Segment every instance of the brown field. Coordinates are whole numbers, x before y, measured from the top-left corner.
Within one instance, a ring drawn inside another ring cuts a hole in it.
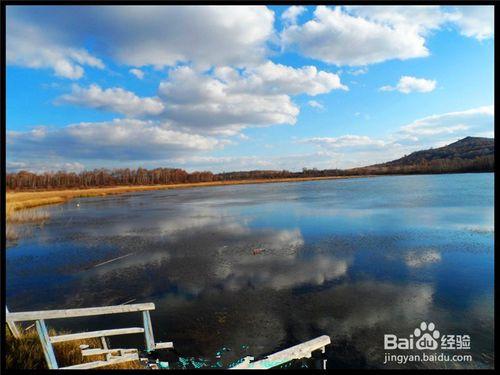
[[[344,177],[334,176],[330,177],[289,178],[275,179],[264,179],[246,180],[222,181],[195,183],[160,185],[130,186],[109,187],[82,189],[54,190],[22,192],[6,192],[6,217],[9,222],[14,219],[18,210],[59,203],[63,203],[74,198],[85,197],[93,197],[119,194],[131,192],[168,189],[177,189],[199,187],[219,186],[226,185],[257,184],[266,183],[295,182],[317,180],[367,177],[369,176],[352,176]]]

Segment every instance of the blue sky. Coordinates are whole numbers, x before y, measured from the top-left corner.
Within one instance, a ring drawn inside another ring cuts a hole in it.
[[[470,7],[408,6],[312,7],[263,6],[251,7],[107,6],[59,7],[7,6],[7,170],[47,171],[123,167],[179,167],[187,169],[220,171],[261,169],[344,168],[391,160],[416,150],[444,145],[469,135],[493,137],[493,8],[485,6]]]

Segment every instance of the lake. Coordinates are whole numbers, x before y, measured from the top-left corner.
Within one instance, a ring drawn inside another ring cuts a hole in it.
[[[398,368],[427,367],[493,367],[494,290],[494,174],[457,174],[448,175],[397,176],[153,191],[95,198],[75,199],[65,204],[47,207],[52,218],[41,227],[33,227],[26,236],[7,249],[7,305],[11,311],[72,308],[154,301],[156,308],[152,315],[156,341],[173,341],[177,352],[184,357],[202,357],[215,364],[218,351],[226,362],[248,355],[257,356],[273,352],[325,334],[331,337],[332,343],[326,352],[327,367]],[[470,335],[470,350],[443,350],[448,354],[471,354],[472,362],[384,363],[385,353],[402,354],[419,351],[384,350],[384,334],[409,337],[422,322],[433,322],[441,335]],[[49,321],[49,326],[64,329],[117,328],[140,322],[140,314],[126,314],[102,318],[82,318],[71,321]],[[113,345],[122,343],[142,345],[142,337],[110,338]]]

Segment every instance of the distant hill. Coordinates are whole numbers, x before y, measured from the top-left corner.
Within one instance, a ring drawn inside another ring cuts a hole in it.
[[[414,152],[399,159],[388,162],[361,168],[356,168],[352,171],[367,173],[441,173],[472,172],[489,172],[494,170],[494,139],[490,138],[476,137],[467,137],[443,147]]]
[[[400,166],[420,164],[424,162],[430,162],[434,160],[447,160],[460,159],[471,160],[478,157],[489,156],[494,156],[494,139],[490,138],[472,137],[467,137],[458,141],[439,148],[418,151],[399,159],[381,164],[387,166]]]

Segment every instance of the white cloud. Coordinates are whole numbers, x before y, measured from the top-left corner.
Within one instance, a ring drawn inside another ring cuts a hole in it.
[[[52,69],[55,75],[59,77],[71,79],[78,79],[84,76],[84,70],[83,66],[87,66],[100,69],[104,69],[104,63],[99,59],[91,55],[87,50],[80,48],[76,48],[61,44],[51,39],[50,34],[47,34],[45,30],[36,26],[12,20],[8,17],[7,25],[6,48],[6,56],[8,64],[16,65],[38,69],[43,68]]]
[[[332,149],[354,148],[379,147],[385,147],[385,142],[381,140],[376,140],[371,138],[367,136],[351,135],[344,135],[339,137],[315,137],[306,139],[301,142],[303,142],[316,144],[325,147]]]
[[[70,104],[123,114],[129,117],[156,116],[169,121],[178,127],[197,133],[207,133],[227,135],[238,135],[245,127],[285,124],[295,124],[300,109],[292,102],[291,96],[302,94],[313,96],[324,94],[336,89],[349,90],[341,83],[338,75],[324,71],[319,71],[314,65],[295,68],[268,61],[263,64],[240,70],[227,66],[220,66],[208,71],[201,71],[189,66],[181,66],[170,70],[167,79],[160,83],[158,91],[160,97],[139,97],[132,92],[116,87],[104,89],[94,83],[86,88],[73,84],[72,92],[61,96],[54,102],[58,104]]]
[[[283,12],[281,17],[283,21],[287,24],[296,24],[297,20],[298,17],[308,9],[304,6],[291,6],[288,8]]]
[[[434,135],[444,133],[450,134],[458,130],[465,130],[469,129],[480,130],[486,130],[493,127],[494,107],[491,105],[471,109],[463,111],[450,112],[437,115],[428,116],[421,119],[416,120],[409,124],[401,127],[400,133],[413,136],[430,135]]]
[[[362,67],[358,69],[352,69],[348,71],[349,74],[355,76],[366,74],[368,72],[368,68],[366,67]]]
[[[422,35],[427,35],[430,31],[438,29],[446,22],[450,20],[451,14],[438,6],[403,6],[346,6],[347,11],[356,16],[362,17],[370,21],[385,25],[398,30],[405,30]]]
[[[95,84],[91,84],[88,88],[84,88],[77,85],[73,85],[71,93],[63,95],[56,100],[56,104],[70,104],[123,114],[130,116],[158,115],[163,111],[164,107],[159,98],[140,98],[133,93],[120,88],[113,88],[103,89]]]
[[[7,64],[36,68],[51,68],[57,76],[73,79],[82,78],[85,67],[104,68],[104,63],[97,56],[136,68],[149,65],[157,67],[174,66],[180,62],[189,63],[202,67],[232,65],[240,67],[251,66],[262,63],[269,54],[269,44],[276,42],[277,36],[274,27],[274,11],[264,6],[122,6],[60,6],[56,7],[8,7],[7,12]],[[469,6],[449,8],[433,6],[355,6],[331,8],[320,6],[314,11],[314,18],[302,24],[297,24],[297,17],[306,11],[303,6],[291,6],[282,14],[284,29],[281,34],[281,45],[286,49],[296,49],[310,57],[341,65],[362,65],[380,62],[390,59],[405,59],[428,56],[429,52],[424,44],[429,33],[446,25],[455,25],[463,35],[481,40],[493,37],[493,6]],[[92,39],[92,55],[83,47]]]
[[[339,75],[332,73],[318,70],[315,66],[305,66],[300,68],[296,68],[274,63],[270,61],[250,70],[247,78],[241,84],[242,89],[257,91],[263,93],[280,93],[294,95],[304,93],[311,96],[327,93],[335,89],[348,90],[347,86],[341,84]]]
[[[286,23],[281,35],[281,42],[284,49],[295,50],[309,57],[332,64],[356,66],[377,63],[392,59],[406,60],[406,59],[429,56],[429,52],[426,46],[426,38],[434,31],[439,30],[447,25],[456,25],[463,35],[480,40],[493,37],[493,7],[487,6],[446,8],[437,6],[352,6],[331,8],[319,5],[314,12],[314,18],[302,24]]]
[[[453,18],[454,21],[458,26],[462,35],[469,37],[473,37],[480,40],[492,38],[494,34],[494,6],[465,6],[457,8],[457,12]]]
[[[85,167],[82,163],[76,162],[60,162],[56,160],[44,159],[40,159],[36,160],[30,160],[30,163],[26,162],[6,161],[6,168],[9,173],[13,173],[21,171],[28,171],[34,173],[40,173],[58,171],[62,171],[79,173],[85,169]]]
[[[307,56],[337,65],[365,65],[384,61],[390,59],[399,59],[403,60],[411,58],[428,56],[429,52],[425,46],[425,39],[417,33],[411,30],[403,30],[379,23],[372,22],[364,18],[351,15],[339,7],[333,9],[323,6],[318,6],[314,12],[314,18],[301,25],[291,25],[285,28],[281,34],[282,45],[287,49],[295,49]]]
[[[416,120],[409,124],[402,126],[395,136],[401,140],[421,141],[427,138],[431,138],[435,142],[441,139],[437,136],[446,136],[446,141],[449,137],[452,134],[458,137],[469,135],[473,135],[487,131],[491,131],[494,127],[493,123],[494,119],[494,110],[493,106],[484,106],[463,111],[459,111],[429,116]]]
[[[142,70],[135,68],[129,70],[129,73],[133,74],[137,78],[142,80],[143,79],[145,74]]]
[[[430,92],[434,90],[436,86],[436,81],[428,79],[412,77],[413,76],[402,76],[396,86],[384,86],[379,89],[382,91],[392,91],[396,90],[403,93],[407,94],[413,92],[418,92],[423,93]]]
[[[292,102],[289,96],[282,94],[270,95],[261,95],[253,93],[235,92],[232,88],[232,83],[225,83],[213,77],[198,73],[188,67],[181,67],[171,71],[168,79],[160,84],[159,94],[166,106],[165,115],[179,126],[186,127],[201,132],[209,132],[223,134],[234,135],[247,126],[264,126],[276,124],[295,124],[299,109]]]
[[[308,105],[313,108],[315,108],[319,110],[324,110],[324,106],[319,102],[315,100],[310,100],[309,102],[308,100]]]
[[[253,68],[246,69],[241,73],[231,67],[217,67],[213,75],[197,72],[193,68],[185,66],[174,69],[170,72],[168,79],[160,84],[159,93],[165,105],[165,116],[181,126],[199,131],[233,135],[250,126],[267,126],[275,124],[295,124],[299,109],[291,100],[290,95],[306,94],[312,96],[327,93],[335,89],[347,90],[336,74],[320,71],[311,66],[294,68],[268,62]]]
[[[136,67],[151,65],[156,67],[173,66],[180,62],[193,62],[202,66],[219,65],[247,66],[263,61],[267,53],[267,42],[273,35],[274,12],[264,6],[89,6],[59,6],[57,7],[9,7],[7,18],[7,31],[9,42],[7,53],[9,62],[27,64],[32,57],[42,54],[39,50],[45,48],[49,51],[70,46],[82,46],[89,40],[93,40],[94,50],[100,55],[114,59],[118,63]],[[26,34],[27,30],[33,30],[33,35],[39,35],[36,40]],[[43,36],[44,40],[41,44],[35,41]],[[17,46],[22,41],[23,49]]]
[[[127,160],[139,161],[144,160],[163,160],[201,151],[208,151],[225,145],[228,141],[174,130],[169,124],[150,121],[144,121],[129,119],[116,119],[108,122],[74,124],[61,128],[38,127],[26,132],[8,132],[7,143],[7,151],[9,155],[9,160],[18,161],[26,161],[22,159],[54,158],[74,160],[85,159],[114,160],[114,161]]]

